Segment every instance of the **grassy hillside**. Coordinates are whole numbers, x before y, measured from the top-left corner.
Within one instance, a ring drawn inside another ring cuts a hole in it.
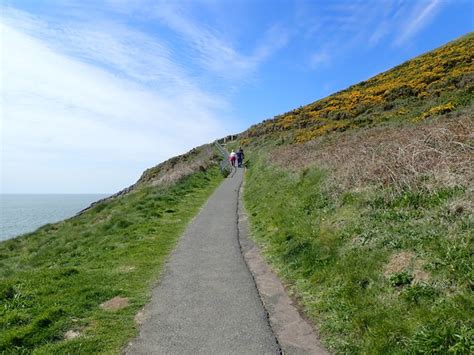
[[[133,317],[150,298],[151,286],[156,281],[166,259],[188,222],[197,212],[209,195],[222,179],[219,169],[215,166],[208,167],[166,184],[139,184],[130,192],[121,197],[101,202],[78,216],[62,222],[45,226],[33,233],[0,243],[0,353],[10,354],[15,353],[55,354],[62,353],[119,353],[122,346],[137,333],[137,325]]]
[[[335,353],[375,353],[380,354],[433,353],[473,354],[474,350],[473,195],[474,111],[472,99],[474,90],[474,36],[470,34],[441,48],[414,59],[366,81],[311,104],[252,127],[241,135],[238,144],[246,145],[250,168],[247,174],[245,197],[255,238],[269,261],[285,281],[306,314],[321,331],[323,341]]]
[[[278,137],[282,142],[293,143],[303,143],[332,131],[341,131],[378,124],[385,121],[402,120],[423,120],[438,114],[452,111],[470,105],[472,101],[474,77],[474,34],[471,33],[438,49],[409,61],[390,70],[318,101],[261,123],[252,127],[244,133],[242,143],[247,143],[266,136]]]

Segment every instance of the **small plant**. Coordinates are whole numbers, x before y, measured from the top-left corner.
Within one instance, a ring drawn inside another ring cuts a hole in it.
[[[437,293],[436,289],[431,286],[427,284],[415,284],[411,286],[406,288],[405,289],[402,294],[402,297],[406,300],[410,302],[417,303],[424,299],[433,299]]]
[[[446,321],[435,324],[431,324],[420,329],[414,337],[413,346],[414,353],[425,354],[472,354],[474,349],[474,332],[472,328],[463,324],[457,324],[451,321]]]
[[[221,173],[224,178],[227,178],[230,174],[230,169],[228,167],[225,167],[221,168]]]
[[[413,280],[413,276],[407,272],[405,271],[403,272],[399,272],[391,275],[389,279],[390,284],[394,287],[403,287],[403,286],[411,284]]]

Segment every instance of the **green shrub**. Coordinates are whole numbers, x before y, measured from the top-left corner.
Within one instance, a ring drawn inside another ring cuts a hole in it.
[[[391,285],[395,287],[410,285],[413,280],[413,276],[407,272],[400,272],[394,274],[390,276],[389,280]]]

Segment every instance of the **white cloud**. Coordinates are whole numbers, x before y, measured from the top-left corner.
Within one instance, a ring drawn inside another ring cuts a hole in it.
[[[119,36],[114,31],[102,34],[96,29],[81,30],[72,26],[62,34],[33,17],[16,16],[3,21],[9,24],[1,24],[2,38],[2,86],[1,91],[2,105],[2,191],[7,192],[113,192],[134,182],[143,169],[200,144],[210,141],[225,133],[218,116],[225,114],[226,102],[201,90],[186,77],[183,69],[174,64],[165,46],[155,41],[146,46],[141,46],[145,40],[140,34],[122,27]],[[156,65],[149,64],[155,53],[162,53]],[[102,63],[112,68],[113,72],[103,69]],[[75,59],[71,53],[78,55],[82,60]],[[167,90],[158,90],[167,85]],[[150,80],[146,74],[150,70]]]
[[[389,26],[388,21],[385,20],[378,26],[370,36],[369,41],[368,41],[371,46],[374,46],[378,44],[383,38],[389,34]]]
[[[377,0],[361,1],[355,0],[351,2],[301,3],[297,9],[296,14],[300,31],[317,46],[309,53],[309,60],[312,68],[319,68],[321,64],[327,62],[328,58],[327,53],[331,53],[331,58],[337,58],[343,53],[353,49],[358,46],[376,46],[384,40],[400,45],[405,44],[416,36],[436,15],[443,4],[443,0]]]
[[[56,21],[41,22],[36,18],[23,12],[7,7],[4,11],[4,22],[33,37],[38,38],[47,43],[51,48],[83,61],[112,70],[133,80],[152,85],[161,92],[169,90],[193,89],[199,91],[188,78],[185,70],[173,57],[172,50],[161,40],[156,35],[152,37],[146,34],[116,23],[100,19],[89,20],[81,18],[73,19],[66,23]]]
[[[404,44],[407,40],[411,38],[418,32],[424,28],[433,18],[439,10],[443,2],[439,0],[428,0],[426,1],[421,1],[418,5],[413,8],[412,12],[408,18],[407,22],[405,22],[401,28],[400,35],[396,38],[395,44],[400,45]]]
[[[235,86],[254,76],[260,65],[288,42],[288,33],[280,26],[271,26],[248,54],[243,54],[220,32],[204,25],[189,13],[180,12],[179,5],[161,2],[111,0],[88,9],[73,1],[57,6],[66,16],[50,15],[46,17],[39,17],[11,7],[3,7],[1,20],[3,33],[2,98],[2,190],[11,192],[26,191],[113,191],[133,183],[142,170],[168,158],[227,133],[223,125],[232,109],[226,98]],[[124,24],[130,17],[138,17],[146,23],[158,21],[174,33],[166,39],[180,37],[180,41],[169,43],[155,31],[150,35]],[[217,94],[203,89],[203,81],[210,80],[209,87],[227,88]],[[79,172],[77,159],[85,170],[95,171],[84,178]],[[53,173],[51,179],[38,175],[48,173],[47,165]],[[33,180],[29,171],[39,172]],[[110,183],[106,187],[98,181]],[[74,175],[64,175],[74,170]]]

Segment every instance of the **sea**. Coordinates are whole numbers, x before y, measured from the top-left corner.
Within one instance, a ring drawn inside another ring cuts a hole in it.
[[[45,224],[50,223],[57,222],[73,216],[90,205],[91,203],[109,196],[111,194],[0,194],[0,241],[6,240],[35,230]]]

